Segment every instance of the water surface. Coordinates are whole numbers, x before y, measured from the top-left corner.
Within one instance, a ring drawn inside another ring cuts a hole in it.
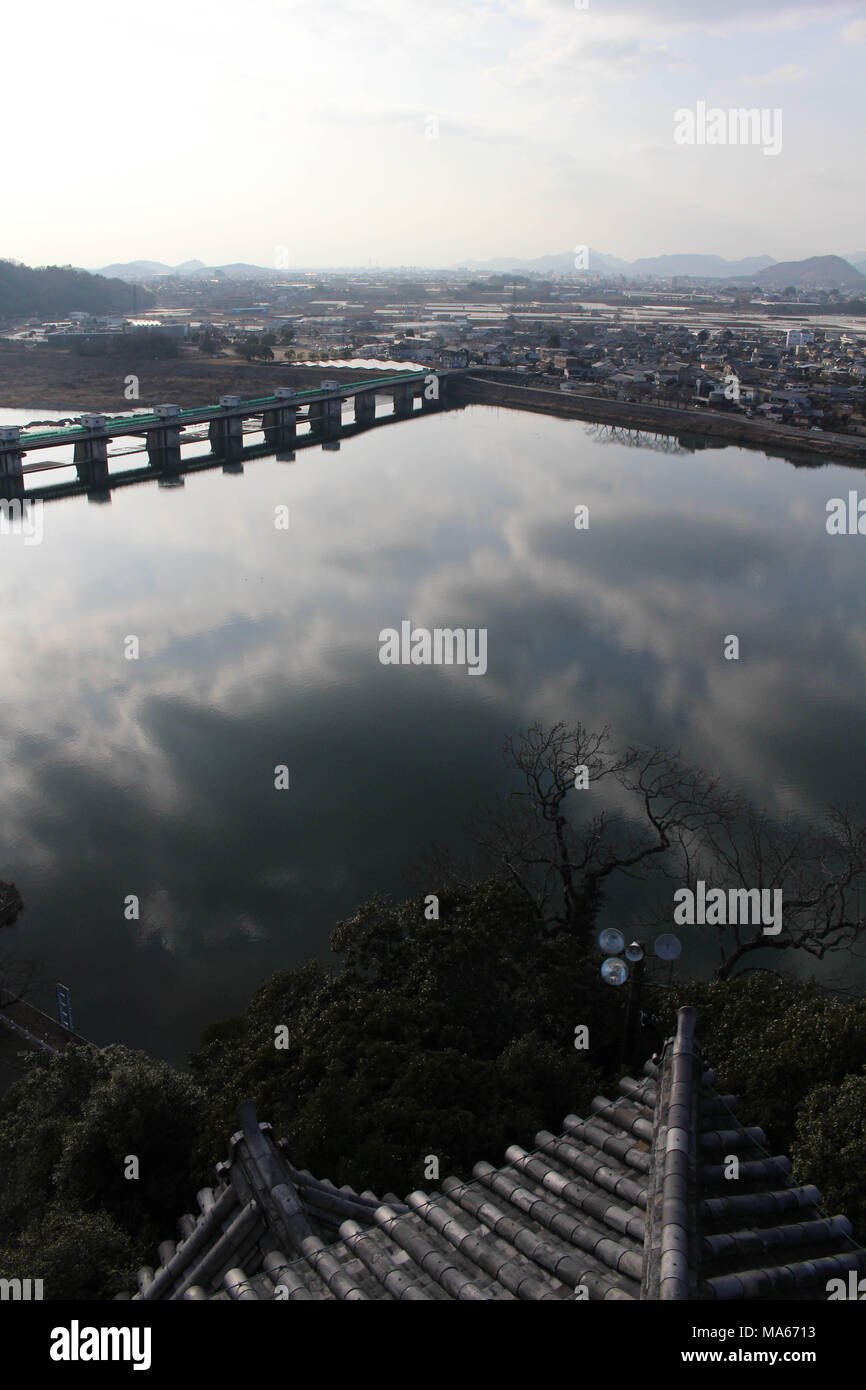
[[[76,498],[45,505],[42,545],[0,535],[2,667],[0,671],[0,876],[16,880],[28,908],[1,944],[39,959],[46,983],[63,980],[72,991],[76,1028],[100,1043],[119,1040],[183,1063],[205,1023],[241,1007],[264,976],[326,952],[330,928],[372,892],[402,892],[411,860],[436,841],[457,843],[471,805],[503,788],[502,740],[536,718],[612,725],[620,740],[670,744],[741,783],[774,808],[813,812],[831,800],[860,800],[866,772],[866,640],[862,538],[826,535],[825,504],[863,481],[852,468],[802,468],[737,447],[686,453],[630,446],[579,421],[475,407],[414,419],[344,441],[339,452],[299,449],[294,462],[248,461],[242,475],[200,472],[173,490],[150,484],[116,491],[107,506]],[[487,628],[489,669],[482,678],[457,668],[382,666],[378,633],[406,618],[417,626]],[[724,637],[739,635],[741,661],[723,660]],[[3,424],[50,416],[52,412],[1,412]],[[578,503],[590,506],[589,530],[573,527]],[[290,790],[273,787],[278,763],[290,768]],[[288,533],[273,525],[279,505],[291,508]],[[124,918],[125,899],[140,898],[140,921]],[[124,659],[129,636],[138,637],[140,659]]]

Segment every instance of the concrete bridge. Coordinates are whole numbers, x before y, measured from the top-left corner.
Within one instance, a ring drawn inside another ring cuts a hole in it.
[[[454,379],[465,374],[462,369],[410,372],[346,383],[325,379],[318,389],[301,391],[278,387],[271,396],[248,400],[224,394],[217,405],[188,409],[167,403],[138,414],[112,417],[85,412],[75,424],[51,429],[0,427],[0,495],[6,499],[56,496],[85,491],[96,500],[105,500],[117,484],[157,476],[170,480],[193,466],[211,466],[221,461],[230,471],[244,453],[244,435],[261,431],[265,441],[256,452],[276,452],[291,457],[296,445],[314,444],[339,448],[339,437],[390,420],[412,417],[419,397],[422,411],[441,409],[453,398]],[[147,451],[148,466],[109,474],[109,460],[121,456],[108,448],[115,441],[143,440],[137,448],[120,453]],[[77,482],[25,487],[26,475],[75,466]],[[205,426],[211,454],[182,461],[181,445],[203,441]],[[376,417],[376,400],[381,394],[393,398],[393,410],[389,415]],[[72,445],[73,460],[44,459],[45,452]],[[343,423],[343,406],[352,401],[354,421]],[[298,424],[310,427],[299,439]]]

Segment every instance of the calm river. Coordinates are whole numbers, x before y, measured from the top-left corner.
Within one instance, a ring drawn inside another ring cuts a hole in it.
[[[816,811],[832,800],[859,800],[866,777],[866,596],[863,537],[828,537],[825,504],[863,481],[853,468],[802,468],[737,447],[680,453],[627,445],[580,422],[474,406],[360,434],[336,451],[299,450],[294,462],[252,460],[239,475],[203,471],[171,490],[151,484],[116,490],[106,506],[77,498],[44,505],[42,544],[2,534],[0,877],[16,881],[27,910],[0,938],[0,949],[38,960],[46,988],[38,1001],[53,1012],[53,982],[70,986],[76,1028],[99,1043],[121,1041],[183,1064],[205,1023],[241,1008],[268,973],[326,955],[332,925],[375,891],[401,894],[411,862],[435,842],[457,844],[472,805],[504,788],[501,742],[534,719],[610,723],[618,740],[668,743],[747,787],[772,808]],[[378,632],[406,619],[417,626],[487,629],[487,669],[381,665]],[[48,417],[51,412],[0,411],[0,424]],[[740,637],[740,662],[722,658],[727,634]],[[589,506],[589,530],[575,530],[575,506]],[[289,768],[289,790],[274,789],[277,765]],[[124,917],[130,894],[140,899],[140,921]],[[289,507],[289,530],[273,524],[280,506]],[[138,639],[139,659],[126,659],[130,636]]]

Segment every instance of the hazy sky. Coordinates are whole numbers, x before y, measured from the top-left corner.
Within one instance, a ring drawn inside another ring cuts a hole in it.
[[[866,83],[866,3],[730,0],[575,0],[230,0],[152,0],[136,5],[119,0],[50,1],[6,8],[3,20],[3,207],[0,254],[32,264],[71,263],[91,267],[138,258],[297,265],[448,264],[474,258],[559,252],[584,244],[628,259],[661,252],[710,251],[730,257],[768,253],[779,259],[866,252],[864,177],[864,87]],[[722,108],[755,107],[782,110],[782,153],[766,156],[759,145],[680,145],[674,142],[674,111],[700,103]]]

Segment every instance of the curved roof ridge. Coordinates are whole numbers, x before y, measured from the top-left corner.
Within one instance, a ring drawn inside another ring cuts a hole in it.
[[[199,1193],[200,1217],[181,1217],[181,1242],[166,1241],[159,1247],[160,1269],[140,1271],[138,1298],[155,1299],[539,1300],[560,1299],[680,1301],[825,1296],[828,1275],[866,1268],[866,1252],[852,1238],[848,1221],[821,1213],[818,1188],[789,1181],[790,1160],[765,1154],[763,1131],[741,1124],[735,1097],[716,1093],[716,1073],[706,1069],[696,1037],[697,1010],[685,1005],[678,1010],[676,1032],[639,1075],[621,1079],[616,1098],[595,1097],[584,1117],[566,1115],[559,1136],[540,1129],[533,1151],[512,1143],[499,1167],[480,1161],[469,1180],[445,1176],[434,1192],[413,1192],[404,1205],[388,1192],[382,1198],[318,1178],[290,1163],[286,1141],[277,1141],[269,1124],[259,1124],[251,1101],[240,1107],[241,1130],[231,1139],[229,1160],[218,1165],[219,1189]]]

